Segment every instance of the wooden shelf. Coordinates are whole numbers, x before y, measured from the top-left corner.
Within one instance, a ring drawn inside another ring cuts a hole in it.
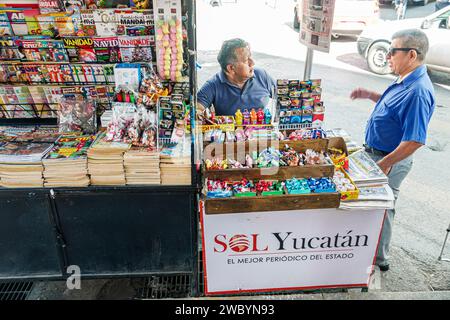
[[[213,180],[219,179],[222,180],[239,181],[243,178],[250,180],[283,180],[295,178],[307,178],[311,177],[315,178],[328,177],[333,177],[335,168],[333,164],[329,164],[327,165],[317,165],[295,166],[287,166],[268,168],[251,168],[216,170],[204,170],[203,173],[204,177]]]
[[[256,212],[279,211],[311,209],[338,208],[340,204],[340,195],[337,193],[316,193],[297,195],[262,196],[237,198],[235,197],[230,198],[208,199],[205,200],[205,209],[206,214],[215,214],[238,213]]]

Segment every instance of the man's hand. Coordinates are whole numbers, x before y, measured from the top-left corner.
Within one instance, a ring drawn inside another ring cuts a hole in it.
[[[386,157],[377,162],[377,164],[386,176],[388,175],[392,168],[392,164],[386,159]]]
[[[372,91],[362,88],[356,88],[351,92],[350,97],[352,100],[359,99],[370,99],[371,97]]]

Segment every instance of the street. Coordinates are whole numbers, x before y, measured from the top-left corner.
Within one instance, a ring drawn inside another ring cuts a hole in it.
[[[391,245],[391,271],[382,274],[381,287],[372,289],[382,292],[450,291],[450,263],[437,261],[450,219],[450,211],[447,207],[450,172],[450,145],[450,75],[433,73],[432,78],[435,85],[436,107],[429,129],[427,144],[416,153],[413,169],[403,184],[397,206],[397,212]],[[223,6],[213,7],[206,1],[197,1],[197,12],[198,76],[199,87],[210,77],[220,69],[217,59],[218,50],[224,40],[236,37],[242,38],[250,43],[256,66],[263,68],[275,79],[302,79],[306,49],[298,40],[298,30],[293,30],[293,0],[259,0],[222,1]],[[369,71],[365,60],[357,54],[356,37],[341,37],[332,42],[330,54],[315,51],[311,78],[322,78],[323,96],[325,108],[325,124],[327,128],[344,128],[359,144],[363,143],[365,124],[374,104],[364,100],[352,101],[349,96],[352,89],[359,86],[382,92],[394,79],[391,75],[382,76],[374,74]],[[48,282],[40,283],[29,299],[62,299],[131,298],[134,294],[130,280],[93,280],[84,282],[83,291],[67,291],[64,282]],[[426,6],[408,6],[406,18],[423,17],[433,12],[435,3],[431,2]],[[395,19],[395,12],[392,6],[386,5],[380,9],[382,19]],[[444,254],[450,257],[450,242]]]

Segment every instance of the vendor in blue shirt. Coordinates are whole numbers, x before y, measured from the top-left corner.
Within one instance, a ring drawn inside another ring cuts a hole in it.
[[[241,39],[231,39],[224,42],[218,55],[218,61],[222,70],[215,75],[204,84],[197,94],[198,108],[199,112],[214,105],[216,115],[234,115],[237,109],[265,108],[273,94],[275,89],[275,82],[264,70],[254,67],[255,65],[248,43]]]
[[[435,107],[434,89],[428,76],[424,60],[429,47],[427,36],[421,31],[417,29],[406,29],[393,34],[390,49],[386,57],[391,69],[398,77],[382,94],[361,88],[355,89],[351,94],[351,99],[369,99],[376,103],[375,107],[367,123],[365,138],[365,149],[388,177],[390,186],[394,192],[395,200],[398,196],[400,184],[412,168],[412,156],[415,151],[425,144],[428,126]],[[376,263],[383,272],[389,270],[388,256],[395,208],[387,212],[378,249]]]

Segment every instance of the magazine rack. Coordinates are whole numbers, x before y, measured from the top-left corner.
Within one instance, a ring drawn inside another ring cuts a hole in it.
[[[83,277],[119,277],[182,273],[191,276],[191,295],[197,295],[198,251],[198,173],[194,163],[194,138],[191,138],[191,185],[181,186],[168,185],[148,186],[93,186],[82,188],[42,188],[12,189],[0,188],[0,279],[63,279],[67,277],[67,266],[79,265]],[[195,105],[197,87],[196,68],[195,2],[191,0],[181,0],[183,11],[186,15],[187,43],[184,60],[188,68],[189,83],[166,82],[169,86],[176,87]],[[5,104],[0,107],[12,113],[10,118],[0,118],[0,124],[56,124],[57,118],[45,118],[39,108],[44,106],[53,112],[57,111],[57,104],[51,103],[43,104],[29,103],[31,118],[17,118],[16,105]],[[46,81],[28,81],[13,74],[0,75],[0,87],[12,84],[56,86],[114,85],[113,81],[77,81],[81,79],[50,82]],[[17,65],[26,66],[46,65],[71,66],[107,66],[112,63],[93,63],[0,61],[0,67]],[[191,127],[195,129],[195,108],[191,108]],[[102,105],[108,107],[110,102]]]

